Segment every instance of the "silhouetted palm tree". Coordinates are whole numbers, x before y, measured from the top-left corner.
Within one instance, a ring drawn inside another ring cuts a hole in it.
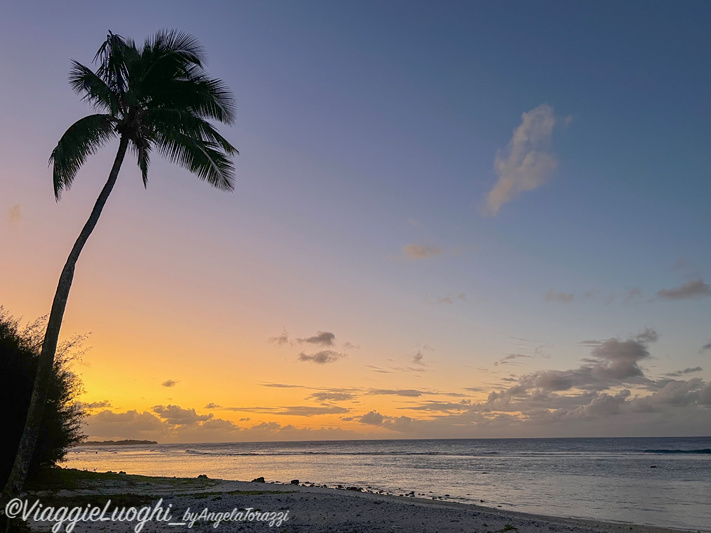
[[[209,78],[203,70],[204,57],[201,47],[193,37],[176,31],[160,31],[140,48],[132,41],[110,33],[94,58],[98,66],[96,72],[75,61],[69,76],[70,86],[101,113],[87,116],[74,123],[64,134],[51,154],[50,161],[53,166],[54,193],[57,201],[63,189],[68,189],[86,158],[112,138],[119,137],[119,147],[107,181],[101,192],[87,221],[73,247],[60,276],[47,326],[31,403],[23,435],[11,475],[4,490],[3,499],[22,490],[40,426],[47,390],[60,330],[77,260],[83,247],[95,226],[115,182],[128,147],[134,150],[145,186],[151,153],[155,151],[189,170],[218,189],[232,191],[234,169],[230,157],[238,151],[218,133],[208,119],[230,124],[234,118],[234,104],[230,92],[220,80]]]

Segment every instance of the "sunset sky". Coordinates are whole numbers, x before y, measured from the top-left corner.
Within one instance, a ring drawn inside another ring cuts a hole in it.
[[[711,423],[711,35],[709,2],[358,2],[16,2],[0,6],[0,246],[0,306],[25,322],[47,314],[63,263],[107,177],[118,142],[93,155],[59,203],[54,200],[48,157],[62,134],[75,120],[93,112],[67,85],[71,59],[89,66],[109,30],[140,42],[161,28],[174,28],[193,34],[207,50],[209,74],[222,79],[236,95],[237,122],[219,129],[239,150],[235,192],[222,193],[156,156],[145,191],[133,155],[127,157],[112,196],[79,261],[61,338],[90,333],[86,353],[74,369],[83,379],[89,438],[143,438],[164,442],[308,439],[678,435],[708,434]]]

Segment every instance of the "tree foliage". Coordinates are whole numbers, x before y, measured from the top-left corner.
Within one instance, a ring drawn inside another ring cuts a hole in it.
[[[0,440],[0,479],[4,483],[9,474],[22,433],[30,402],[47,318],[41,318],[20,329],[18,320],[10,316],[0,305],[0,425],[3,436]],[[81,381],[69,368],[70,362],[81,355],[80,347],[84,337],[77,336],[59,345],[54,363],[43,420],[34,454],[30,466],[30,475],[37,473],[40,468],[53,465],[64,458],[69,447],[80,442],[83,438],[81,431],[82,409],[76,398],[81,390]]]
[[[96,71],[73,60],[69,78],[71,88],[101,113],[87,116],[74,123],[65,133],[51,155],[55,195],[58,200],[61,192],[70,187],[79,169],[88,157],[114,137],[120,137],[129,142],[146,186],[151,153],[155,151],[221,190],[232,191],[234,168],[231,157],[239,152],[209,123],[209,119],[228,124],[234,122],[235,110],[232,94],[221,80],[209,77],[204,70],[205,54],[195,38],[182,32],[164,29],[146,40],[142,47],[133,41],[110,32],[93,60],[99,65]]]

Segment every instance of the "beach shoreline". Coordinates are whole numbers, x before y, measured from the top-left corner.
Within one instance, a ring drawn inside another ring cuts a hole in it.
[[[191,478],[154,477],[112,473],[100,474],[67,469],[58,469],[69,482],[63,483],[61,478],[43,487],[41,483],[31,489],[25,497],[30,504],[36,500],[46,507],[105,507],[110,511],[131,507],[138,509],[150,507],[155,518],[145,523],[141,531],[260,531],[332,533],[427,532],[449,533],[462,532],[477,533],[532,532],[607,533],[670,533],[684,531],[701,531],[694,529],[676,529],[628,523],[605,522],[537,515],[471,504],[369,492],[357,487],[334,488],[269,482],[252,482],[211,479],[205,477]],[[135,531],[138,521],[105,520],[101,521],[77,521],[73,531],[104,531],[110,533]],[[28,524],[32,531],[50,531],[54,522],[29,519]],[[171,520],[155,519],[157,502],[159,508],[170,513]],[[59,531],[67,531],[66,524]]]

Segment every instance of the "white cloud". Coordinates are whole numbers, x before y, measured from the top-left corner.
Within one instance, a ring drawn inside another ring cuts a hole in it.
[[[488,195],[486,205],[488,214],[493,216],[497,215],[501,207],[521,193],[535,189],[547,182],[557,167],[558,162],[550,151],[553,130],[557,120],[551,106],[542,104],[537,107],[522,114],[522,122],[514,132],[513,137],[505,151],[499,151],[495,157],[494,167],[498,180]]]

